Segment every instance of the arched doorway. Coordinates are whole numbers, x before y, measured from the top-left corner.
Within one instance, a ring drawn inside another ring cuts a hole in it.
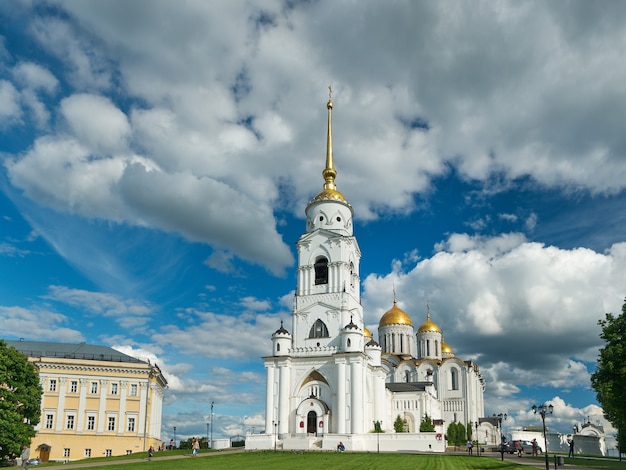
[[[317,431],[317,413],[314,411],[309,411],[307,415],[307,433],[310,434],[315,434]]]

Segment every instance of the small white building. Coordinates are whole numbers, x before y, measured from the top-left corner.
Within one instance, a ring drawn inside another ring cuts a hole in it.
[[[306,206],[306,229],[297,243],[298,260],[297,281],[291,323],[288,329],[282,324],[272,336],[272,354],[263,358],[267,374],[265,430],[263,434],[246,436],[246,449],[334,449],[342,441],[348,451],[394,450],[443,452],[446,446],[445,437],[447,427],[451,422],[476,423],[484,412],[483,398],[484,381],[476,364],[456,357],[451,347],[444,342],[442,331],[426,311],[426,319],[415,331],[411,317],[399,307],[395,298],[391,308],[380,318],[377,342],[365,326],[360,296],[359,268],[361,252],[353,230],[353,208],[335,185],[336,172],[332,152],[332,102],[329,98],[326,161],[323,190]],[[435,432],[419,432],[420,424],[427,414],[435,424]],[[406,432],[394,433],[394,423],[400,416]],[[379,423],[383,433],[373,432]]]

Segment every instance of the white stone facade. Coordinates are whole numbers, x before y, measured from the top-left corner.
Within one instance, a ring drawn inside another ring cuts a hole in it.
[[[323,189],[306,207],[306,230],[297,243],[298,260],[297,283],[290,327],[281,326],[272,336],[272,355],[263,358],[267,372],[266,403],[266,419],[264,435],[249,435],[246,441],[246,448],[323,449],[334,450],[339,440],[350,450],[404,450],[441,452],[445,450],[445,429],[450,422],[474,423],[483,413],[483,382],[476,364],[456,358],[450,347],[444,344],[441,330],[429,319],[415,332],[409,316],[395,305],[381,320],[378,332],[380,346],[365,327],[360,295],[359,268],[361,253],[353,231],[353,209],[336,187],[332,152],[331,119],[332,101],[328,102],[328,145]],[[436,422],[436,432],[420,433],[419,427],[425,413]],[[406,432],[394,434],[394,423],[399,415],[404,422]],[[373,433],[375,422],[380,422],[385,433]]]

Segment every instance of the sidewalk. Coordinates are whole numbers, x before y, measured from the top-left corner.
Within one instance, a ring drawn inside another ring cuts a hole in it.
[[[514,454],[504,453],[504,461],[516,463],[522,465],[526,465],[530,467],[545,469],[545,456],[542,455],[541,458],[524,456],[525,457],[518,457]],[[566,464],[556,467],[557,470],[563,469],[572,470],[597,470],[575,464],[566,463]],[[502,454],[489,452],[481,455],[481,458],[494,458],[500,460]],[[554,455],[549,453],[548,460],[550,470],[555,469]],[[581,465],[584,465],[584,458],[580,458],[581,462]]]
[[[224,453],[235,453],[242,452],[246,449],[242,447],[238,447],[234,448],[230,448],[219,451],[200,453],[195,457],[190,454],[161,455],[163,453],[155,453],[156,456],[152,458],[153,462],[158,461],[182,459],[189,458],[201,458],[210,457],[216,455],[220,455]],[[73,469],[76,468],[84,468],[104,466],[124,464],[144,462],[148,461],[148,458],[132,459],[116,460],[92,462],[69,463],[63,466]],[[31,466],[30,469],[33,470],[37,467]]]

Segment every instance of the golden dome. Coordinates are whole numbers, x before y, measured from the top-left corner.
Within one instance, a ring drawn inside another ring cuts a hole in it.
[[[372,334],[371,333],[368,329],[369,328],[364,327],[364,337],[371,338],[372,338]]]
[[[345,198],[342,193],[335,189],[324,189],[315,196],[311,202],[326,200],[338,200],[346,202]]]
[[[442,332],[438,325],[431,321],[430,319],[430,315],[428,312],[427,316],[427,320],[418,328],[418,333],[431,332],[442,333]]]
[[[393,307],[382,316],[379,323],[379,327],[390,325],[398,325],[396,324],[404,325],[413,326],[411,319],[408,314],[398,307],[395,298]]]
[[[453,355],[454,355],[454,352],[450,345],[449,345],[444,341],[442,339],[441,345],[441,349],[442,355],[448,354]]]

